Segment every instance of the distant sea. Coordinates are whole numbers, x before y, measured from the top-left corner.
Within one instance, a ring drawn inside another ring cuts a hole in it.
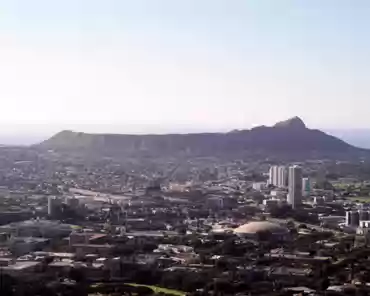
[[[334,129],[330,130],[325,130],[325,132],[341,139],[348,143],[357,147],[370,149],[370,129]]]

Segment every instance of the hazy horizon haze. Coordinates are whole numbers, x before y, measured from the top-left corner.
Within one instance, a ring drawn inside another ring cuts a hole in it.
[[[156,0],[69,0],[61,1],[39,0],[0,0],[0,63],[1,99],[0,134],[29,133],[46,135],[65,129],[79,130],[80,126],[97,127],[96,133],[104,126],[127,127],[144,127],[142,133],[150,133],[157,129],[169,131],[184,127],[192,131],[211,131],[249,128],[258,125],[271,125],[278,121],[294,116],[301,116],[309,128],[332,129],[353,129],[370,127],[370,120],[368,116],[370,87],[367,82],[370,60],[369,54],[370,44],[366,34],[370,26],[370,3],[362,0],[352,2],[343,0],[314,1],[262,0],[254,1],[188,0],[184,1]],[[119,129],[123,134],[131,131]]]

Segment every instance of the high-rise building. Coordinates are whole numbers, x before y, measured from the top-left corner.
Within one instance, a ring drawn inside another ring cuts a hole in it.
[[[272,185],[277,186],[278,180],[278,166],[272,166],[271,168],[270,166],[269,175],[269,185]]]
[[[54,196],[49,196],[48,199],[48,214],[49,216],[53,216],[55,214],[56,210],[59,205],[59,200]]]
[[[298,166],[291,166],[293,167],[289,167],[288,175],[288,197],[287,202],[291,205],[293,209],[297,207],[301,202],[302,198],[302,168]]]
[[[67,197],[65,200],[65,204],[74,209],[78,208],[79,204],[79,199],[72,197]]]
[[[351,214],[351,225],[354,226],[359,226],[360,217],[360,213],[357,211],[352,211]]]
[[[354,211],[347,211],[346,214],[346,226],[350,226],[355,227],[359,226],[360,222],[360,212],[356,210],[352,210]]]
[[[365,210],[361,210],[359,211],[360,219],[359,217],[360,221],[368,221],[370,217],[369,212],[370,211]]]
[[[269,184],[281,188],[283,188],[287,186],[287,179],[288,181],[287,174],[287,170],[285,166],[273,166],[270,168],[269,175]]]
[[[303,178],[302,181],[302,192],[304,196],[309,196],[311,192],[311,182],[309,178]]]
[[[288,184],[288,171],[286,167],[284,166],[279,166],[278,169],[278,179],[277,186],[280,188],[286,188]]]
[[[351,211],[346,211],[346,226],[350,226],[351,224]]]

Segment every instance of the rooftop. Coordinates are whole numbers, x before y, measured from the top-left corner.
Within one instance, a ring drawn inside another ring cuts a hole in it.
[[[253,221],[255,222],[250,222],[246,224],[240,226],[233,231],[236,233],[242,233],[251,234],[255,233],[264,232],[279,233],[288,232],[287,228],[282,226],[281,225],[266,221]]]
[[[15,264],[3,267],[0,267],[1,270],[21,270],[36,266],[41,264],[39,262],[31,261],[17,261]]]

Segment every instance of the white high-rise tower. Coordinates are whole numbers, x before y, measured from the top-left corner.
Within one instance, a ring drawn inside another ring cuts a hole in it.
[[[289,167],[288,186],[288,197],[287,202],[291,205],[293,209],[297,207],[301,202],[302,198],[302,168],[298,166],[291,166],[293,167]]]
[[[282,188],[286,188],[288,184],[288,172],[286,167],[284,166],[279,166],[278,169],[278,178],[277,187]]]
[[[59,200],[54,196],[49,196],[48,199],[48,214],[49,216],[53,216],[55,213],[56,209],[59,205]]]
[[[281,188],[285,188],[287,185],[287,181],[288,179],[287,174],[287,170],[285,166],[273,166],[270,168],[269,175],[269,184]]]
[[[278,181],[278,166],[271,166],[269,172],[269,184],[272,185],[276,186],[276,185]]]

